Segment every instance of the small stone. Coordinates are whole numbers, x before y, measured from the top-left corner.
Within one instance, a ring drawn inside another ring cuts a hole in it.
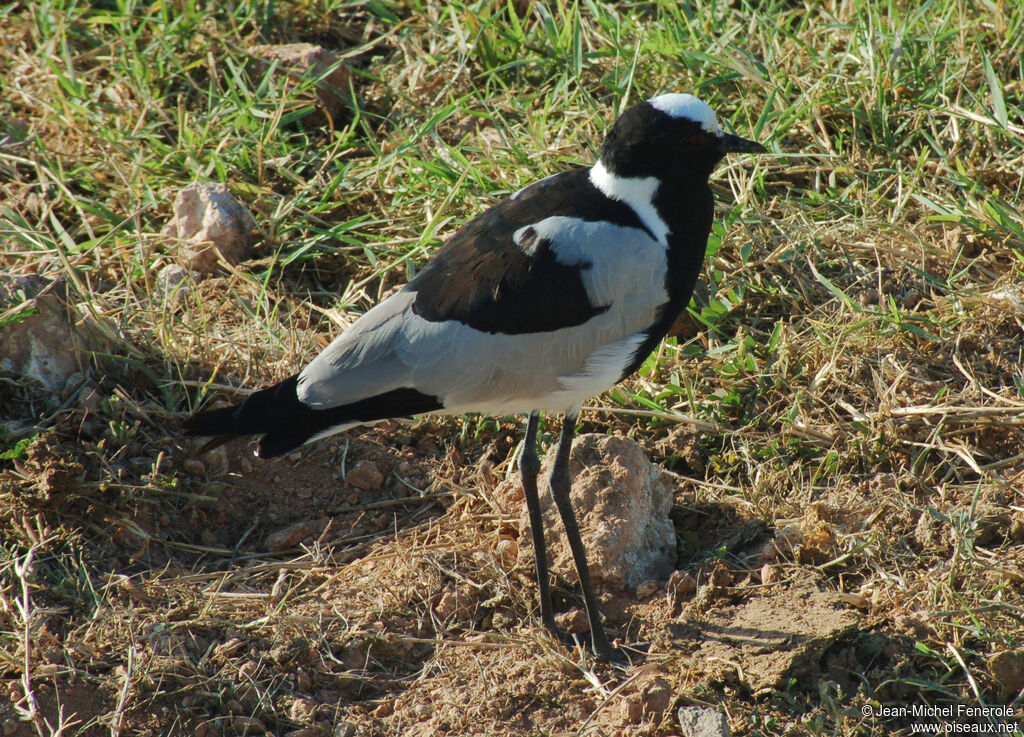
[[[330,737],[330,729],[323,725],[309,725],[293,731],[286,733],[285,737]]]
[[[585,612],[579,608],[573,608],[567,611],[557,614],[555,618],[557,623],[561,628],[570,633],[579,634],[585,633],[589,631],[589,621]]]
[[[731,732],[725,714],[706,707],[681,707],[677,712],[677,717],[681,727],[680,737],[731,737]]]
[[[1016,542],[1020,542],[1024,541],[1024,515],[1019,514],[1012,519],[1009,532],[1010,538]]]
[[[666,585],[666,592],[669,597],[686,597],[695,593],[697,589],[697,581],[691,574],[678,570],[672,572]]]
[[[303,691],[309,691],[312,687],[312,678],[304,669],[300,668],[295,671],[296,683],[296,688]]]
[[[230,462],[226,446],[219,446],[208,451],[204,456],[204,462],[210,472],[216,475],[225,473],[229,470]]]
[[[294,721],[301,723],[307,723],[312,722],[316,715],[319,705],[315,700],[299,697],[294,699],[289,708],[289,717]]]
[[[642,690],[643,708],[643,718],[658,722],[662,716],[669,708],[672,700],[672,690],[668,682],[661,678],[656,678]]]
[[[356,463],[346,474],[346,482],[352,486],[364,490],[377,490],[382,487],[384,480],[384,475],[376,463],[368,460],[363,460]]]
[[[59,674],[63,667],[58,663],[40,663],[32,670],[33,674],[41,678],[47,678],[54,677]]]
[[[501,538],[498,543],[495,550],[495,555],[498,561],[503,568],[510,568],[515,565],[519,554],[519,544],[515,539],[507,538]]]
[[[1007,650],[995,654],[989,658],[988,664],[992,677],[1002,685],[1004,696],[1011,697],[1019,694],[1024,687],[1024,650]]]
[[[472,615],[478,598],[472,593],[458,589],[449,588],[442,595],[435,607],[435,613],[441,622],[462,621],[469,619]]]
[[[230,195],[225,184],[196,182],[186,187],[178,193],[173,206],[174,216],[164,229],[164,234],[176,238],[178,242],[177,258],[186,266],[202,275],[218,271],[222,260],[234,266],[249,257],[252,230],[256,229],[256,221],[248,210]]]
[[[13,315],[0,328],[0,370],[16,375],[32,377],[50,391],[61,392],[74,374],[80,373],[83,342],[75,325],[79,321],[74,309],[69,303],[67,283],[62,280],[0,272],[0,312],[14,310]]]
[[[266,733],[266,727],[260,719],[248,716],[237,716],[232,719],[231,723],[233,731],[239,735],[262,735]]]
[[[771,584],[779,582],[782,579],[778,568],[766,562],[762,567],[760,573],[762,584]]]
[[[638,584],[636,591],[636,597],[641,600],[648,598],[656,594],[659,588],[659,583],[653,579],[648,579]]]
[[[301,42],[276,45],[258,45],[251,48],[258,64],[265,70],[270,70],[272,62],[278,62],[278,68],[296,79],[311,78],[316,80],[315,93],[320,109],[330,118],[330,122],[335,126],[348,107],[347,96],[350,74],[346,66],[340,63],[338,57],[330,51],[314,44]]]
[[[270,652],[271,657],[280,665],[286,668],[291,667],[305,663],[310,657],[311,649],[307,640],[302,637],[293,637],[287,642],[278,644],[273,647]]]
[[[189,269],[177,263],[171,263],[164,266],[157,274],[155,285],[156,292],[160,297],[171,300],[175,305],[192,291],[192,282],[201,275],[197,272],[193,272]]]
[[[879,293],[877,289],[869,288],[864,290],[859,294],[858,299],[861,305],[864,306],[877,305],[879,298]]]
[[[333,737],[353,737],[357,731],[357,725],[348,721],[342,721],[335,725]]]
[[[291,732],[286,732],[285,737],[329,737],[331,730],[323,725],[309,725],[308,727],[304,727]]]
[[[622,703],[622,720],[629,724],[639,724],[643,718],[644,701],[640,694],[630,694]]]
[[[387,700],[382,702],[372,711],[372,715],[377,718],[385,718],[391,715],[394,710],[394,702],[391,700]]]
[[[779,556],[779,552],[773,540],[767,540],[760,546],[759,562],[764,564],[777,562]]]
[[[186,458],[182,464],[182,469],[189,475],[195,478],[204,476],[206,472],[206,466],[201,460],[194,458]]]
[[[233,656],[241,650],[245,643],[241,638],[233,637],[231,639],[215,647],[214,654],[216,658],[227,660]]]
[[[295,547],[306,537],[310,534],[309,524],[304,521],[299,521],[283,529],[268,535],[265,541],[265,548],[269,551],[278,552]]]
[[[608,623],[614,626],[625,625],[632,617],[632,606],[635,602],[633,598],[623,594],[610,591],[599,593],[599,605],[600,611]]]
[[[200,537],[202,544],[207,547],[216,547],[218,543],[217,535],[212,530],[207,528],[202,530]]]

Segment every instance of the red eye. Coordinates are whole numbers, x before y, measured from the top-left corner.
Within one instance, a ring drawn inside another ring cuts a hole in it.
[[[688,144],[694,147],[699,147],[704,145],[707,139],[706,133],[700,132],[702,133],[696,133],[690,136],[687,140]]]

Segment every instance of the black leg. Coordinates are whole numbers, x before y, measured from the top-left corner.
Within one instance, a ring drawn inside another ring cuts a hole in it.
[[[570,498],[571,478],[569,467],[570,452],[574,436],[577,413],[567,414],[564,419],[555,461],[550,474],[550,488],[564,526],[582,589],[590,627],[594,651],[605,660],[619,661],[623,658],[611,647],[604,630],[591,579],[585,551]]]
[[[536,438],[539,412],[532,412],[528,417],[522,452],[519,463],[520,472],[530,520],[532,537],[534,548],[542,621],[546,628],[559,639],[565,638],[555,623],[551,595],[542,516],[537,488],[537,479],[541,465],[538,458]]]

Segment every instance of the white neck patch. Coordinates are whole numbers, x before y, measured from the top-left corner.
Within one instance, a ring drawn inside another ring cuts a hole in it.
[[[666,93],[653,98],[647,101],[651,106],[673,118],[685,118],[700,124],[705,132],[717,135],[723,133],[712,108],[693,95],[680,93]]]
[[[629,206],[662,245],[668,246],[667,237],[670,231],[668,226],[661,217],[653,201],[661,182],[655,177],[619,177],[609,171],[600,160],[589,170],[589,178],[593,185],[607,197],[620,201]]]

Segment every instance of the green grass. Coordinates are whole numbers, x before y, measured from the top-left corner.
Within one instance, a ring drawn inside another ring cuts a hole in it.
[[[1001,650],[1020,649],[1024,537],[1024,272],[1024,7],[1017,3],[909,2],[527,2],[79,2],[56,0],[0,8],[0,268],[66,278],[89,341],[84,383],[103,399],[89,406],[85,391],[52,398],[24,377],[1,374],[0,486],[0,664],[17,676],[24,623],[5,603],[22,595],[18,563],[31,548],[45,570],[31,581],[32,598],[76,673],[117,699],[127,648],[170,607],[209,612],[208,576],[230,569],[256,595],[270,595],[280,558],[247,567],[199,536],[227,478],[188,475],[173,419],[205,400],[285,377],[391,288],[410,279],[444,240],[485,207],[540,177],[592,160],[616,112],[659,91],[692,91],[714,106],[726,127],[764,142],[771,156],[725,161],[713,180],[719,206],[704,277],[708,292],[690,306],[688,328],[664,343],[638,373],[583,414],[586,429],[626,431],[686,479],[678,505],[724,504],[777,528],[824,525],[832,532],[824,558],[788,560],[794,571],[871,601],[868,628],[886,635],[895,651],[853,688],[830,681],[756,697],[720,684],[672,682],[678,694],[728,708],[735,734],[872,734],[882,726],[851,717],[864,703],[938,700],[993,704],[1006,699],[988,665]],[[201,282],[175,303],[156,294],[157,272],[176,258],[173,240],[162,234],[176,191],[196,180],[224,182],[260,223],[252,259]],[[288,732],[283,670],[218,676],[216,700],[202,687],[212,660],[198,655],[177,670],[139,672],[119,712],[137,728],[156,704],[171,708],[148,727],[158,735],[199,723],[176,688],[220,705],[210,733],[231,722],[231,698]],[[327,125],[313,122],[316,83],[253,64],[253,44],[309,41],[341,53],[351,72],[347,114]],[[469,418],[417,424],[409,437],[503,470],[511,454],[509,421]],[[344,698],[336,718],[398,734],[398,717],[370,719],[366,699],[405,692],[395,655]],[[501,528],[478,485],[450,455],[437,465],[435,485],[452,487],[495,536]],[[202,620],[225,641],[257,618],[233,603]],[[50,495],[40,484],[48,468],[79,467],[78,488]],[[0,332],[19,328],[35,308],[0,303]],[[580,688],[567,681],[537,699],[569,700]],[[104,651],[102,668],[89,666],[81,642]],[[671,444],[690,432],[699,462]],[[113,570],[142,582],[118,589],[108,578]],[[321,579],[296,584],[302,596],[317,597]],[[308,626],[289,619],[271,640]],[[255,703],[237,695],[253,684],[264,690]],[[480,731],[503,735],[501,724],[484,722]],[[511,597],[528,613],[529,591]],[[540,733],[559,729],[537,715]],[[158,535],[146,523],[169,518]]]

